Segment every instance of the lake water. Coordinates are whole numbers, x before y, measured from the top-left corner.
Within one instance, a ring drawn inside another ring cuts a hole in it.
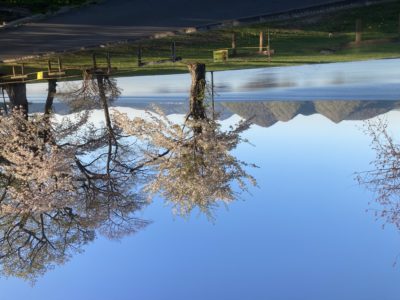
[[[224,128],[245,118],[253,118],[254,125],[242,135],[250,144],[242,143],[233,153],[241,160],[256,164],[259,168],[247,170],[257,179],[258,187],[251,187],[248,193],[242,193],[239,201],[216,209],[214,222],[196,212],[185,219],[174,215],[159,197],[141,212],[140,217],[153,221],[147,228],[118,242],[114,242],[101,237],[84,248],[85,252],[74,256],[69,262],[50,271],[40,278],[34,287],[16,278],[0,279],[1,299],[94,299],[308,299],[343,299],[356,300],[397,299],[400,292],[400,264],[394,267],[400,253],[400,235],[395,225],[376,218],[371,210],[382,208],[375,201],[376,195],[357,183],[355,179],[358,173],[373,169],[372,162],[377,154],[371,146],[371,138],[364,131],[365,120],[382,118],[388,122],[388,131],[396,140],[400,127],[400,59],[367,62],[225,72],[214,74],[217,93],[217,108],[221,113],[221,122]],[[113,104],[132,115],[143,114],[143,109],[151,102],[157,102],[172,119],[182,119],[185,109],[185,99],[189,84],[188,75],[118,79],[123,91],[122,98]],[[44,86],[29,87],[37,106]]]

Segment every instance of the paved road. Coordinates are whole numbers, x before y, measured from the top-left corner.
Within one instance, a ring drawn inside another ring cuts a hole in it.
[[[84,46],[98,45],[109,42],[131,39],[160,32],[168,31],[242,17],[264,14],[332,2],[333,0],[205,0],[198,1],[183,0],[107,0],[100,4],[89,6],[85,8],[56,16],[40,22],[28,24],[18,28],[0,31],[0,60],[42,53],[50,51],[60,51],[74,49]]]

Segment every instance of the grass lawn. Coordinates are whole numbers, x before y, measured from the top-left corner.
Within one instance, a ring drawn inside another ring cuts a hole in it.
[[[91,66],[92,54],[96,53],[99,65],[104,64],[107,51],[111,54],[113,67],[117,68],[116,76],[166,74],[187,72],[186,64],[193,61],[206,63],[208,70],[224,70],[295,65],[319,63],[344,62],[350,61],[400,57],[399,21],[400,1],[392,2],[341,11],[314,17],[299,18],[288,21],[274,22],[238,26],[215,30],[179,35],[157,39],[151,39],[88,50],[60,54],[64,66],[71,69],[70,74],[79,73],[76,69],[80,69]],[[138,67],[137,51],[140,44],[143,54],[143,62],[153,62],[169,58],[171,54],[171,44],[176,41],[177,55],[183,58],[181,62],[147,65]],[[230,48],[233,31],[237,38],[237,55],[229,58],[227,62],[213,62],[213,50]],[[275,50],[275,54],[269,62],[267,57],[258,53],[259,37],[259,31],[267,31],[268,27],[270,31],[271,48]],[[24,62],[28,71],[46,70],[48,57],[36,58]],[[363,19],[363,40],[361,44],[355,46],[355,23],[358,18]],[[10,65],[2,64],[0,68],[4,73],[10,73]],[[56,56],[49,58],[56,60]]]

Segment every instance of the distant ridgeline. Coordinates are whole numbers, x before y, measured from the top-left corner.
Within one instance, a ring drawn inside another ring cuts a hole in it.
[[[334,122],[338,123],[344,120],[365,120],[388,112],[400,108],[400,101],[299,101],[293,102],[271,101],[259,102],[227,102],[222,104],[230,111],[246,119],[251,119],[253,123],[263,127],[267,127],[271,126],[279,121],[287,122],[299,115],[305,115],[320,114]]]
[[[307,116],[315,114],[320,114],[334,122],[338,123],[344,120],[364,120],[375,117],[393,110],[400,109],[400,101],[341,101],[255,101],[233,102],[215,102],[215,108],[220,120],[224,120],[236,114],[245,119],[251,119],[252,123],[264,127],[269,127],[280,121],[287,122],[299,115],[303,115]],[[177,101],[172,103],[154,102],[150,103],[146,102],[126,103],[118,103],[118,101],[113,105],[124,107],[129,107],[142,110],[154,111],[154,105],[162,110],[166,115],[177,114],[185,114],[188,107],[186,103]],[[65,115],[70,113],[68,106],[65,103],[54,103],[54,110],[56,114]],[[43,111],[43,103],[30,103],[29,107],[29,111],[34,113]]]

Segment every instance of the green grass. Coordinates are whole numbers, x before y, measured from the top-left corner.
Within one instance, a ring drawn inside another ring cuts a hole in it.
[[[295,65],[319,63],[345,62],[351,61],[400,57],[399,23],[400,1],[387,3],[332,13],[321,16],[294,19],[289,21],[239,26],[217,30],[180,35],[158,39],[151,39],[139,41],[143,52],[143,62],[149,62],[169,58],[171,41],[175,41],[177,46],[177,55],[182,57],[183,61],[175,63],[167,63],[137,67],[137,53],[139,42],[135,42],[100,48],[92,50],[62,53],[62,59],[64,64],[67,68],[78,69],[91,66],[93,52],[97,54],[99,64],[105,63],[105,56],[107,52],[111,53],[113,66],[118,68],[117,75],[141,75],[168,74],[186,72],[188,63],[193,61],[206,63],[208,70],[224,70]],[[237,37],[238,55],[230,58],[226,63],[215,63],[212,58],[212,50],[230,48],[232,31],[236,33]],[[269,63],[266,56],[258,54],[259,32],[270,27],[271,39],[271,47],[277,52]],[[355,22],[356,18],[362,18],[364,28],[362,45],[353,45]],[[47,58],[31,59],[25,63],[30,71],[47,70]],[[3,64],[0,68],[6,73],[10,72],[9,66]],[[321,51],[329,49],[332,53],[322,55]],[[333,37],[328,37],[331,32]]]

